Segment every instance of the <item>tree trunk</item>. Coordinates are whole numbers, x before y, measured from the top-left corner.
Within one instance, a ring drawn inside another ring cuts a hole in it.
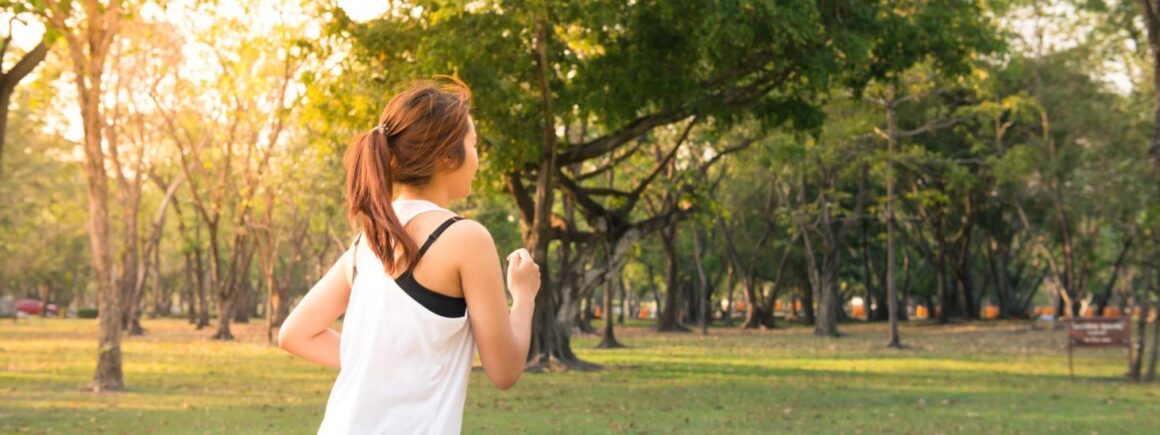
[[[810,284],[808,291],[802,291],[801,305],[802,309],[802,319],[804,324],[814,324],[816,321],[816,312],[814,308],[815,295],[814,286]]]
[[[682,291],[681,299],[684,306],[679,319],[679,323],[687,325],[699,323],[699,300],[695,281],[691,277],[686,277],[682,281],[681,287]]]
[[[235,301],[232,295],[222,295],[220,290],[217,301],[218,307],[218,327],[214,334],[211,338],[218,340],[233,340],[234,338],[230,326],[235,308]]]
[[[815,335],[836,337],[841,335],[838,329],[837,321],[838,323],[839,300],[836,285],[836,272],[827,266],[826,269],[821,275],[819,292],[817,292],[818,298],[817,304],[818,310],[815,320]]]
[[[898,312],[899,320],[902,321],[909,321],[909,315],[908,310],[910,299],[910,289],[911,267],[909,251],[904,248],[903,265],[903,281],[900,304],[901,302],[901,307]]]
[[[620,325],[624,325],[626,317],[630,317],[632,312],[630,293],[631,293],[630,288],[626,283],[623,277],[623,268],[613,279],[619,280],[621,312],[617,316],[617,323]]]
[[[840,309],[840,300],[837,288],[837,274],[839,266],[840,246],[838,242],[841,238],[834,234],[828,214],[828,206],[822,205],[822,217],[818,232],[823,235],[823,252],[820,265],[810,236],[803,227],[803,237],[805,248],[807,271],[812,290],[812,297],[816,303],[816,311],[814,315],[815,335],[822,336],[837,337],[841,335],[838,329],[838,318]]]
[[[1155,380],[1158,361],[1160,358],[1160,316],[1153,323],[1152,344],[1151,353],[1146,378],[1147,381],[1151,382]],[[1146,335],[1145,330],[1141,329],[1140,335],[1142,336]],[[1147,317],[1147,313],[1142,313],[1142,317]]]
[[[52,301],[51,289],[52,287],[47,281],[40,281],[37,285],[38,294],[40,301],[40,313],[42,318],[48,318],[48,306]]]
[[[160,252],[160,246],[153,250],[152,262],[151,260],[152,267],[149,268],[149,280],[152,284],[152,290],[151,295],[152,301],[151,318],[167,317],[172,315],[172,287],[173,281],[171,277],[163,280]]]
[[[237,290],[235,293],[235,313],[232,323],[243,324],[248,324],[252,315],[254,315],[254,299],[251,285],[249,279],[242,279],[236,286]]]
[[[613,299],[614,295],[618,292],[616,288],[620,280],[616,278],[623,272],[618,265],[614,264],[615,260],[611,252],[608,252],[608,276],[605,280],[605,288],[603,296],[603,319],[604,325],[602,338],[597,347],[600,348],[620,348],[625,346],[616,339],[614,331]],[[613,251],[611,248],[607,251]]]
[[[1142,374],[1143,355],[1145,350],[1147,325],[1150,309],[1149,296],[1147,288],[1137,288],[1135,298],[1135,305],[1140,311],[1137,321],[1137,329],[1139,333],[1136,337],[1136,342],[1130,351],[1129,379],[1137,382],[1141,380]],[[1145,267],[1145,287],[1152,285],[1152,280],[1158,272],[1155,266],[1159,256],[1154,249]],[[1159,318],[1156,323],[1160,323]]]
[[[861,177],[853,208],[850,213],[842,218],[841,223],[835,223],[831,208],[836,204],[827,191],[836,189],[834,178],[831,172],[825,183],[827,188],[820,192],[818,197],[819,211],[818,223],[812,225],[821,240],[821,265],[819,266],[809,229],[799,217],[797,224],[804,240],[807,273],[811,286],[814,290],[813,296],[817,304],[817,311],[814,316],[815,335],[835,337],[841,336],[838,327],[838,318],[842,314],[840,297],[838,293],[837,282],[840,265],[842,246],[851,223],[861,218],[867,189],[866,176]],[[805,192],[804,179],[801,179],[797,196],[797,204],[803,205]],[[863,165],[861,170],[865,173],[869,170],[867,165]]]
[[[580,311],[578,316],[579,320],[577,327],[580,332],[584,334],[595,334],[596,330],[592,323],[595,318],[593,294],[591,292],[586,294],[582,295],[583,306]],[[561,291],[568,291],[567,287],[562,287]]]
[[[285,317],[281,312],[289,310],[286,303],[286,287],[289,282],[279,282],[275,272],[274,267],[276,260],[272,254],[276,254],[276,244],[269,247],[273,253],[266,253],[267,259],[262,262],[262,268],[263,280],[266,285],[266,326],[268,343],[275,344],[274,335],[274,329],[280,326]]]
[[[546,173],[537,181],[537,207],[547,206],[547,210],[538,211],[536,215],[543,216],[543,227],[536,226],[524,233],[524,243],[541,269],[541,288],[536,297],[532,324],[533,330],[528,359],[528,371],[548,371],[564,369],[575,369],[586,370],[599,368],[599,366],[580,360],[571,349],[570,334],[571,323],[567,316],[561,316],[561,290],[551,278],[551,262],[548,261],[549,233],[547,222],[551,201],[547,198],[551,196],[549,187],[543,185],[548,182]],[[536,232],[535,227],[541,228]]]
[[[689,332],[688,328],[678,322],[678,314],[680,310],[680,303],[679,298],[680,288],[678,266],[678,255],[676,251],[678,224],[674,223],[668,227],[661,230],[661,237],[665,258],[666,276],[665,274],[666,285],[665,304],[660,309],[658,320],[658,330],[666,332]]]
[[[255,249],[247,243],[240,265],[236,267],[234,283],[235,291],[234,293],[235,303],[234,323],[244,324],[248,324],[251,316],[255,315],[257,305],[249,272],[251,268],[254,255]]]
[[[243,235],[235,233],[227,266],[227,271],[223,279],[220,273],[221,268],[214,265],[221,264],[214,252],[218,249],[211,249],[211,281],[214,285],[214,291],[218,309],[218,326],[212,338],[216,340],[234,340],[230,325],[235,315],[236,304],[237,282],[239,278],[238,267],[241,254]],[[211,231],[210,238],[212,247],[215,239],[215,232]]]
[[[1153,322],[1152,347],[1146,378],[1150,382],[1155,380],[1157,368],[1158,358],[1160,358],[1160,312],[1157,317]],[[1151,279],[1145,287],[1149,289],[1158,296],[1158,301],[1160,301],[1160,271],[1154,271],[1157,275],[1149,275]],[[1141,315],[1141,326],[1139,334],[1142,340],[1147,334],[1145,327],[1149,314],[1149,310],[1142,310]],[[1154,234],[1153,244],[1160,243],[1160,235]],[[1151,268],[1156,268],[1156,255],[1153,255]],[[1147,290],[1141,291],[1146,299],[1150,297]]]
[[[999,318],[1007,318],[1011,316],[1011,308],[1013,305],[1013,301],[1011,284],[1007,269],[1008,265],[1006,250],[997,240],[990,238],[987,243],[988,249],[988,265],[991,273],[994,277],[996,283],[994,292],[999,311]]]
[[[1133,240],[1131,237],[1125,237],[1123,245],[1117,258],[1110,276],[1103,292],[1101,296],[1096,299],[1096,307],[1094,311],[1097,316],[1103,317],[1106,308],[1110,301],[1112,292],[1123,265],[1132,246]]]
[[[89,214],[90,239],[95,271],[97,278],[100,320],[99,347],[99,354],[93,389],[97,391],[117,391],[123,388],[120,341],[121,325],[121,293],[112,278],[112,249],[110,245],[107,205],[107,177],[105,172],[99,137],[91,139],[87,137],[97,133],[86,133],[86,167],[88,172],[90,205]],[[87,130],[97,130],[101,127],[86,119]],[[93,118],[97,109],[94,107],[87,111]]]
[[[195,285],[197,305],[197,319],[195,323],[195,330],[200,330],[211,325],[209,320],[210,314],[208,288],[209,283],[206,274],[207,272],[203,262],[202,249],[198,247],[194,249],[194,259]]]
[[[726,305],[723,314],[723,320],[726,327],[733,327],[733,319],[732,315],[733,309],[733,303],[734,291],[736,284],[736,278],[735,267],[731,264],[727,265],[728,269],[726,281]]]
[[[975,299],[973,293],[973,286],[971,278],[970,261],[970,251],[961,253],[961,256],[954,261],[955,265],[952,269],[955,284],[954,286],[957,290],[956,295],[958,296],[957,305],[961,310],[960,314],[967,319],[979,319],[981,311],[975,303]]]
[[[197,308],[197,291],[195,288],[197,285],[193,263],[193,253],[187,250],[184,254],[184,261],[185,283],[183,287],[183,302],[185,306],[186,315],[190,324],[196,325],[198,309]]]
[[[1140,311],[1140,315],[1137,321],[1137,330],[1141,332],[1136,336],[1136,342],[1131,350],[1130,359],[1129,372],[1128,377],[1134,381],[1139,381],[1141,377],[1143,358],[1146,341],[1147,320],[1150,308],[1147,298],[1146,290],[1139,290],[1138,293],[1142,296],[1137,298],[1136,306]],[[1156,323],[1160,323],[1159,319]]]
[[[937,264],[935,268],[936,285],[937,293],[939,300],[939,306],[937,310],[937,319],[940,324],[944,324],[949,323],[951,312],[954,308],[953,296],[951,290],[947,287],[945,245],[940,231],[936,230],[936,238],[939,243],[937,258]]]
[[[140,298],[137,289],[139,255],[138,212],[141,196],[139,191],[135,191],[122,176],[120,195],[122,207],[122,265],[118,282],[122,295],[121,302],[122,328],[128,335],[135,336],[143,335],[145,331],[140,327],[139,320],[134,324],[134,314]]]
[[[743,279],[743,283],[745,286],[746,317],[741,327],[746,329],[769,328],[774,328],[772,313],[765,310],[763,300],[758,289],[757,278],[751,274]]]
[[[897,134],[895,122],[893,100],[886,113],[888,126],[887,199],[887,215],[886,219],[887,237],[886,279],[887,293],[887,304],[890,334],[888,348],[902,349],[898,328],[898,303],[894,272],[895,258],[895,228],[894,205],[894,171],[893,156]]]
[[[272,327],[280,327],[289,314],[290,290],[293,280],[293,273],[302,263],[305,256],[301,252],[302,249],[300,245],[293,248],[296,252],[289,263],[285,265],[282,278],[276,282],[270,297],[270,310],[267,316],[272,318],[271,323]],[[299,240],[305,241],[305,238]]]
[[[886,297],[881,290],[881,283],[875,283],[877,274],[873,269],[871,256],[869,250],[869,220],[863,220],[861,223],[861,254],[863,270],[863,282],[866,290],[864,300],[864,304],[867,320],[872,321],[877,321],[888,320]],[[874,301],[874,309],[871,308],[871,301]]]
[[[811,303],[816,301],[817,307],[815,312],[807,308],[808,316],[812,318],[815,326],[814,335],[839,337],[837,326],[837,296],[830,265],[831,256],[823,257],[823,265],[819,268],[810,235],[808,233],[803,236],[808,275],[811,289],[810,295]]]
[[[700,312],[698,320],[702,335],[707,335],[708,332],[709,302],[712,296],[708,289],[708,279],[704,269],[703,260],[703,232],[698,228],[694,233],[694,263],[697,274],[697,294],[702,297],[697,298],[700,302],[698,307]]]

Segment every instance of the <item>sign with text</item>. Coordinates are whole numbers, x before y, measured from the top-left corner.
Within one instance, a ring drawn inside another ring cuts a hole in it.
[[[1130,347],[1130,326],[1127,318],[1092,318],[1088,319],[1074,319],[1070,321],[1068,328],[1069,347],[1113,347],[1117,346]]]
[[[1084,347],[1131,347],[1131,331],[1129,319],[1125,318],[1077,318],[1069,321],[1067,330],[1068,342],[1069,375],[1074,381],[1073,349]]]

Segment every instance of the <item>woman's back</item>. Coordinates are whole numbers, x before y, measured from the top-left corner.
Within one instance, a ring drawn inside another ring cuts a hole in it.
[[[369,247],[362,245],[354,251],[355,272],[341,334],[340,353],[341,369],[330,396],[319,433],[459,433],[469,374],[474,354],[474,342],[466,312],[456,318],[436,314],[439,308],[426,306],[407,292],[431,291],[414,285],[429,280],[413,279],[406,290],[387,271],[380,259],[371,253]],[[451,215],[434,204],[424,201],[396,201],[393,206],[404,227],[417,215],[427,212],[431,215]],[[429,252],[420,258],[429,272],[422,276],[435,276],[439,258]]]

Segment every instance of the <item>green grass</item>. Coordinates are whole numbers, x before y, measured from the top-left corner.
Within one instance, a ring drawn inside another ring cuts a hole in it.
[[[575,337],[573,347],[582,358],[606,366],[603,371],[526,374],[515,388],[504,393],[489,386],[482,372],[472,372],[464,421],[464,433],[889,433],[1144,433],[1160,427],[1160,384],[1138,385],[1123,382],[1127,351],[1120,349],[1086,349],[1076,352],[1076,382],[1069,381],[1063,331],[1032,330],[1029,323],[992,322],[952,326],[906,325],[902,331],[907,350],[884,349],[884,325],[848,324],[841,339],[815,338],[805,326],[760,332],[713,327],[709,336],[655,333],[642,323],[621,328],[617,334],[631,349],[593,350],[598,336]],[[265,343],[261,325],[237,325],[238,342],[215,342],[178,320],[147,320],[148,336],[126,338],[123,347],[127,392],[95,394],[81,390],[93,375],[96,352],[96,320],[26,319],[16,323],[0,319],[0,433],[315,433],[335,372],[309,364]]]

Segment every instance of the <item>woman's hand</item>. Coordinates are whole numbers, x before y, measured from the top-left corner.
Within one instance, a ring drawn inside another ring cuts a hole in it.
[[[507,258],[508,263],[507,274],[507,283],[514,302],[521,301],[529,302],[534,301],[541,284],[539,266],[535,263],[527,249],[521,248],[512,252]]]

